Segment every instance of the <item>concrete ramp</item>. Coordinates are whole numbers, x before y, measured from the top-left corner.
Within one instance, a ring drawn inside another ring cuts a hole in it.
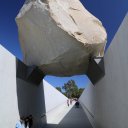
[[[47,125],[45,128],[92,128],[92,127],[82,107],[80,105],[80,108],[77,108],[73,105],[68,108],[65,108],[65,109],[62,114],[62,111],[60,114],[61,116],[64,115],[63,119],[61,119],[61,121],[57,124],[52,123],[48,124]]]

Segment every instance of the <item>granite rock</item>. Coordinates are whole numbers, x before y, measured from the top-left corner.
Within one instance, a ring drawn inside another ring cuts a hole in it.
[[[89,61],[89,57],[103,57],[106,43],[107,35],[105,30],[100,21],[94,16],[86,10],[79,0],[27,0],[24,4],[16,18],[17,26],[18,26],[19,38],[21,46],[23,53],[25,63],[30,66],[34,65],[39,67],[46,75],[64,76],[68,76],[80,74],[85,74],[87,70]]]

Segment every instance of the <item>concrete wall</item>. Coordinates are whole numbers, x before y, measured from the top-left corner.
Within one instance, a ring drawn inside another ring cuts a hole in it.
[[[15,127],[16,123],[19,119],[21,117],[26,117],[32,114],[34,123],[33,127],[39,128],[37,127],[43,127],[46,123],[46,118],[45,113],[47,113],[59,107],[59,105],[64,105],[62,104],[66,103],[67,98],[58,91],[55,88],[45,81],[41,82],[40,85],[35,85],[29,82],[25,78],[25,74],[26,70],[24,70],[24,64],[22,69],[22,62],[20,66],[21,67],[17,67],[17,61],[15,57],[13,55],[0,45],[0,88],[1,86],[0,93],[0,127],[3,128],[11,128]],[[54,115],[58,112],[54,111]],[[52,116],[53,115],[51,112],[50,116]],[[19,79],[19,76],[23,76],[21,77]]]
[[[0,45],[0,88],[0,127],[3,128],[11,128],[15,127],[17,121],[18,122],[21,115],[22,118],[22,116],[26,117],[30,115],[30,113],[33,117],[34,121],[34,127],[39,128],[37,127],[44,126],[45,123],[46,125],[46,117],[43,115],[46,113],[45,108],[44,96],[43,89],[43,83],[37,86],[22,79],[18,78],[16,78],[17,69],[16,68],[16,59],[13,55]]]
[[[104,78],[99,81],[95,86],[95,120],[97,124],[97,128],[128,128],[128,13],[123,22],[114,38],[107,52],[106,53],[104,60],[105,60],[105,69],[106,73]]]
[[[85,112],[86,113],[89,120],[93,127],[95,127],[94,116],[95,105],[94,102],[94,90],[95,92],[94,87],[91,83],[87,86],[86,87],[84,91],[81,96],[80,95],[79,101],[81,104]]]
[[[47,82],[44,80],[43,79],[44,89],[45,103],[46,113],[50,112],[48,111],[52,111],[52,110],[60,105],[67,103],[67,97],[66,97],[51,85]]]
[[[44,79],[43,81],[44,89],[45,103],[46,113],[47,123],[50,124],[56,124],[60,120],[62,119],[64,114],[61,113],[64,112],[67,107],[67,97],[66,97],[51,85],[47,82]],[[59,118],[58,116],[59,114]]]
[[[45,105],[43,89],[43,83],[41,83],[41,84],[37,86],[38,85],[31,84],[21,79],[17,78],[17,93],[18,105],[19,113],[21,117],[26,117],[30,115],[34,116],[33,117],[33,128],[38,128],[43,127],[46,123],[46,116],[44,116],[46,112],[45,109]]]
[[[128,77],[128,14],[127,14],[112,42],[106,53],[104,58],[105,68],[105,75],[99,82],[94,85],[96,86],[89,85],[85,90],[82,95],[79,99],[91,123],[94,124],[93,127],[100,128],[128,128]],[[91,118],[91,114],[94,114],[94,121],[93,118]]]
[[[17,122],[19,118],[19,114],[17,102],[17,97],[16,80],[16,61],[14,56],[6,50],[0,45],[0,127],[3,128],[14,128],[16,123]]]

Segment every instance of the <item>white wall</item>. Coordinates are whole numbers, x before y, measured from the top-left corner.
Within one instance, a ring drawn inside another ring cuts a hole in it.
[[[128,128],[128,14],[127,14],[112,42],[104,57],[105,63],[105,75],[95,86],[89,85],[85,90],[82,95],[79,99],[91,123],[94,124],[93,127],[100,128]],[[89,113],[90,113],[91,111],[91,114],[94,114],[94,123]]]
[[[0,127],[3,128],[14,128],[16,123],[19,118],[19,115],[17,101],[16,84],[16,62],[15,57],[0,45]]]
[[[87,86],[86,87],[79,100],[81,102],[82,102],[82,103],[88,110],[93,116],[94,114],[94,87],[91,83]],[[83,102],[81,101],[85,101]]]
[[[46,122],[46,117],[43,117],[44,114],[49,112],[53,110],[66,103],[67,99],[64,95],[63,95],[57,90],[55,88],[45,81],[44,81],[39,85],[38,86],[28,82],[20,78],[16,78],[16,59],[13,55],[0,45],[0,93],[0,127],[3,128],[11,128],[15,127],[16,123],[19,119],[20,117],[24,116],[25,117],[29,115],[33,115],[34,123],[34,127],[39,128],[37,127],[42,127]],[[21,69],[21,74],[24,74],[22,70]],[[53,112],[56,113],[57,111]]]
[[[44,79],[43,81],[44,89],[45,105],[46,111],[46,115],[47,123],[50,124],[58,124],[60,122],[67,112],[64,111],[67,110],[67,97],[66,97],[55,88],[47,82]]]
[[[46,113],[47,113],[60,105],[67,103],[67,97],[66,97],[51,85],[47,82],[44,80],[43,81],[44,89],[45,103]]]
[[[95,104],[95,119],[97,124],[97,128],[128,128],[128,13],[127,15],[119,29],[112,42],[105,56],[105,70],[106,72],[105,77],[98,82],[95,86]]]
[[[20,116],[22,117],[22,116],[26,117],[30,115],[30,113],[33,117],[34,121],[34,127],[36,127],[37,128],[46,124],[46,117],[42,117],[45,113],[45,106],[43,88],[43,83],[37,86],[27,82],[19,78],[16,78],[16,59],[13,55],[0,45],[0,128],[14,128],[16,124],[19,120]]]
[[[79,99],[79,101],[81,104],[85,112],[86,113],[89,120],[93,127],[95,127],[94,118],[94,112],[95,108],[94,99],[94,90],[95,92],[94,87],[90,82],[90,84],[85,87],[87,88],[85,88],[83,93],[82,94]]]

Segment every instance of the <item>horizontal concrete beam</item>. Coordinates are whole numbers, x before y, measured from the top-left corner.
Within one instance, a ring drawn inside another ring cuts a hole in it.
[[[17,59],[16,60],[16,67],[17,71],[16,69],[16,75],[17,77],[22,79],[33,84],[39,85],[44,77],[45,75],[43,73],[38,67],[34,66],[28,66],[24,64],[24,63]]]

